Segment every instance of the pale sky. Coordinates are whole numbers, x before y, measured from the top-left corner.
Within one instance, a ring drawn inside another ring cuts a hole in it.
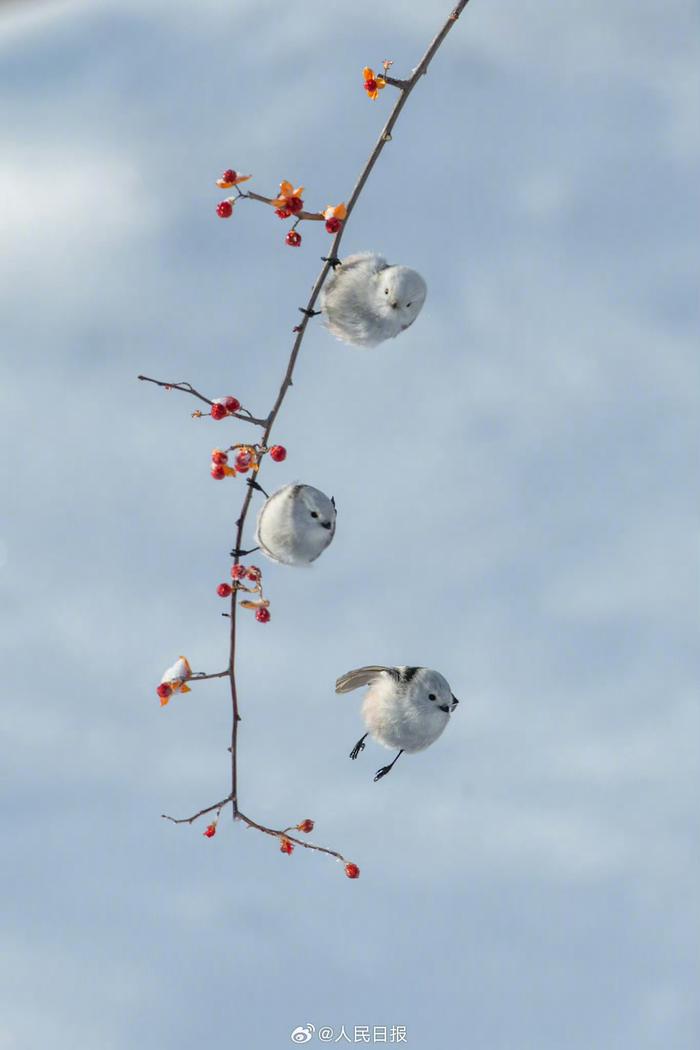
[[[295,322],[331,240],[320,227],[304,228],[301,249],[284,246],[285,226],[261,205],[242,202],[229,222],[217,219],[215,179],[226,166],[254,174],[253,189],[270,194],[282,178],[304,185],[309,208],[345,200],[393,101],[390,88],[373,104],[362,92],[361,67],[392,58],[397,76],[409,74],[450,7],[411,0],[306,3],[25,2],[0,5],[0,281],[4,514],[0,526],[4,666],[1,1050],[189,1050],[196,1046],[277,1050],[298,1025],[333,1029],[401,1025],[415,1050],[695,1050],[700,1038],[698,848],[698,208],[700,165],[700,42],[697,6],[688,0],[548,3],[473,0],[411,99],[348,227],[343,251],[375,250],[421,271],[429,287],[426,307],[411,331],[371,352],[342,347],[314,320],[274,436],[290,450],[286,463],[266,465],[263,484],[303,480],[335,496],[339,511],[335,543],[308,572],[264,563],[272,622],[240,622],[241,807],[275,827],[313,817],[316,839],[358,862],[363,874],[352,883],[330,859],[304,850],[285,858],[273,840],[223,819],[215,838],[161,821],[162,811],[185,816],[227,794],[230,705],[225,682],[202,683],[161,710],[153,688],[179,653],[206,672],[225,666],[228,639],[215,586],[225,578],[243,483],[209,478],[210,449],[255,433],[244,425],[189,418],[195,402],[136,382],[137,373],[190,382],[213,397],[234,394],[258,416],[270,408],[286,365]],[[391,756],[373,743],[354,764],[347,754],[362,732],[359,695],[334,696],[337,675],[363,663],[428,665],[445,673],[461,703],[442,739],[374,785],[373,772]]]

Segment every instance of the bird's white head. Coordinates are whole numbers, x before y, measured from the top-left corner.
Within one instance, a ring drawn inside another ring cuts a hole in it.
[[[416,271],[404,266],[391,266],[377,273],[378,307],[381,313],[395,323],[397,330],[404,330],[414,322],[421,310],[425,301],[427,290],[426,282]]]
[[[297,513],[301,514],[304,523],[312,528],[317,527],[330,536],[334,535],[336,520],[336,510],[333,498],[329,498],[321,491],[311,486],[305,485],[298,485],[296,493]]]
[[[439,672],[426,668],[404,668],[402,676],[408,679],[406,686],[408,695],[413,703],[424,710],[433,709],[448,715],[455,709],[459,702],[452,692],[449,683]]]

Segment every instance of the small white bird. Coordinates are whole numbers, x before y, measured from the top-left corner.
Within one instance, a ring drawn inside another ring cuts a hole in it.
[[[423,306],[427,292],[426,282],[417,272],[404,266],[391,266],[380,254],[368,252],[350,256],[336,265],[322,289],[321,304],[328,329],[342,342],[371,348],[387,339],[395,337],[414,322]]]
[[[368,730],[351,751],[350,756],[354,761],[365,746],[364,741],[368,733],[384,747],[400,749],[391,763],[379,769],[374,777],[375,783],[388,773],[403,752],[413,753],[427,748],[440,736],[450,719],[450,715],[459,702],[453,695],[449,684],[439,672],[421,667],[399,667],[367,666],[347,672],[336,681],[336,693],[345,693],[369,684],[362,708],[363,718]]]
[[[256,541],[264,554],[273,561],[294,566],[308,565],[317,559],[330,544],[335,534],[336,518],[335,502],[319,490],[309,485],[294,483],[281,488],[268,497],[260,510],[257,521]]]

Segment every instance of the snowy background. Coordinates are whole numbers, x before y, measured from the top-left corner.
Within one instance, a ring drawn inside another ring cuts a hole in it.
[[[214,588],[224,578],[243,483],[209,479],[210,448],[252,433],[244,425],[191,420],[192,399],[137,383],[137,373],[191,382],[212,396],[235,394],[257,415],[270,407],[289,354],[292,327],[331,240],[319,226],[302,227],[302,249],[284,246],[285,225],[259,204],[241,204],[230,222],[217,220],[215,179],[226,166],[255,173],[254,189],[268,193],[284,178],[304,184],[310,208],[345,200],[393,100],[390,88],[371,104],[362,90],[361,67],[392,57],[399,77],[415,64],[450,6],[409,0],[304,3],[106,0],[0,4],[0,300],[2,343],[3,862],[1,1050],[191,1050],[192,1046],[284,1048],[294,1026],[406,1026],[407,1044],[423,1050],[693,1050],[700,1037],[697,639],[699,382],[696,285],[700,138],[700,33],[695,3],[472,1],[410,101],[348,228],[344,252],[373,248],[421,270],[430,285],[425,311],[410,332],[372,353],[343,348],[314,321],[274,437],[290,449],[287,462],[264,469],[269,486],[301,478],[335,495],[340,515],[335,543],[310,572],[265,566],[274,619],[265,627],[244,614],[241,626],[241,805],[254,818],[277,825],[313,817],[317,841],[340,849],[363,869],[354,883],[330,859],[304,851],[284,858],[273,840],[223,821],[215,840],[159,820],[162,811],[184,816],[227,793],[229,704],[225,682],[204,684],[160,710],[153,686],[180,652],[209,672],[225,666],[227,624]],[[388,754],[372,744],[355,764],[346,755],[361,733],[358,696],[334,696],[337,674],[367,662],[426,664],[442,670],[462,703],[443,739],[375,785],[371,776]]]

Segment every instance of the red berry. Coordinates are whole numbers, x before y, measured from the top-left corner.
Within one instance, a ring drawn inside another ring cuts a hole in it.
[[[333,234],[337,233],[340,228],[342,223],[340,219],[336,217],[332,217],[325,221],[325,227],[328,233]]]
[[[370,78],[365,81],[364,85],[365,89],[369,92],[374,92],[377,88],[377,82],[375,78]]]
[[[222,399],[223,404],[226,409],[229,413],[233,413],[238,412],[241,406],[240,402],[236,397],[229,396]]]
[[[302,239],[300,234],[296,230],[292,230],[287,233],[285,240],[287,245],[296,247],[301,245]]]
[[[233,206],[230,201],[224,200],[219,203],[216,210],[219,217],[223,218],[227,218],[231,216],[233,211]]]
[[[221,181],[228,183],[233,183],[236,181],[237,175],[236,171],[232,169],[228,169],[221,175]]]
[[[277,462],[281,462],[287,457],[287,451],[285,447],[280,445],[276,445],[270,448],[269,453],[273,461]]]
[[[219,449],[215,449],[212,453],[212,463],[216,465],[224,465],[228,463],[228,455],[223,451]]]
[[[345,873],[348,878],[353,879],[357,879],[360,874],[360,868],[354,863],[350,862],[345,865]]]
[[[270,621],[270,615],[269,610],[265,607],[260,607],[256,612],[256,620],[262,623],[266,623]]]
[[[232,589],[230,585],[224,582],[217,586],[217,593],[220,597],[224,598],[228,598],[232,593]]]
[[[281,219],[286,219],[290,217],[292,213],[286,208],[279,208],[275,210],[275,214]]]
[[[239,564],[231,566],[231,577],[235,580],[240,580],[246,576],[247,570],[245,566]]]
[[[216,480],[222,480],[226,475],[225,471],[224,466],[220,464],[212,463],[212,467],[210,472],[212,477]]]
[[[281,840],[280,850],[284,853],[289,855],[293,852],[294,844],[288,839],[283,837]]]
[[[162,683],[157,686],[156,692],[161,699],[166,699],[172,694],[172,690],[171,686],[167,683]]]
[[[211,413],[212,418],[216,420],[220,420],[226,417],[228,413],[227,409],[223,403],[215,402],[211,408]]]
[[[204,836],[209,838],[213,837],[216,833],[216,823],[210,823],[207,827],[203,833]]]
[[[296,214],[302,210],[303,206],[303,200],[295,196],[287,198],[286,209],[292,214]]]
[[[309,833],[313,831],[314,827],[314,821],[310,819],[306,819],[297,825],[297,830],[305,833]]]
[[[252,461],[251,454],[245,450],[241,450],[236,456],[234,461],[235,469],[241,473],[245,473],[250,469]]]
[[[247,578],[250,580],[255,582],[261,579],[262,572],[258,567],[254,566],[250,566],[246,571]]]

